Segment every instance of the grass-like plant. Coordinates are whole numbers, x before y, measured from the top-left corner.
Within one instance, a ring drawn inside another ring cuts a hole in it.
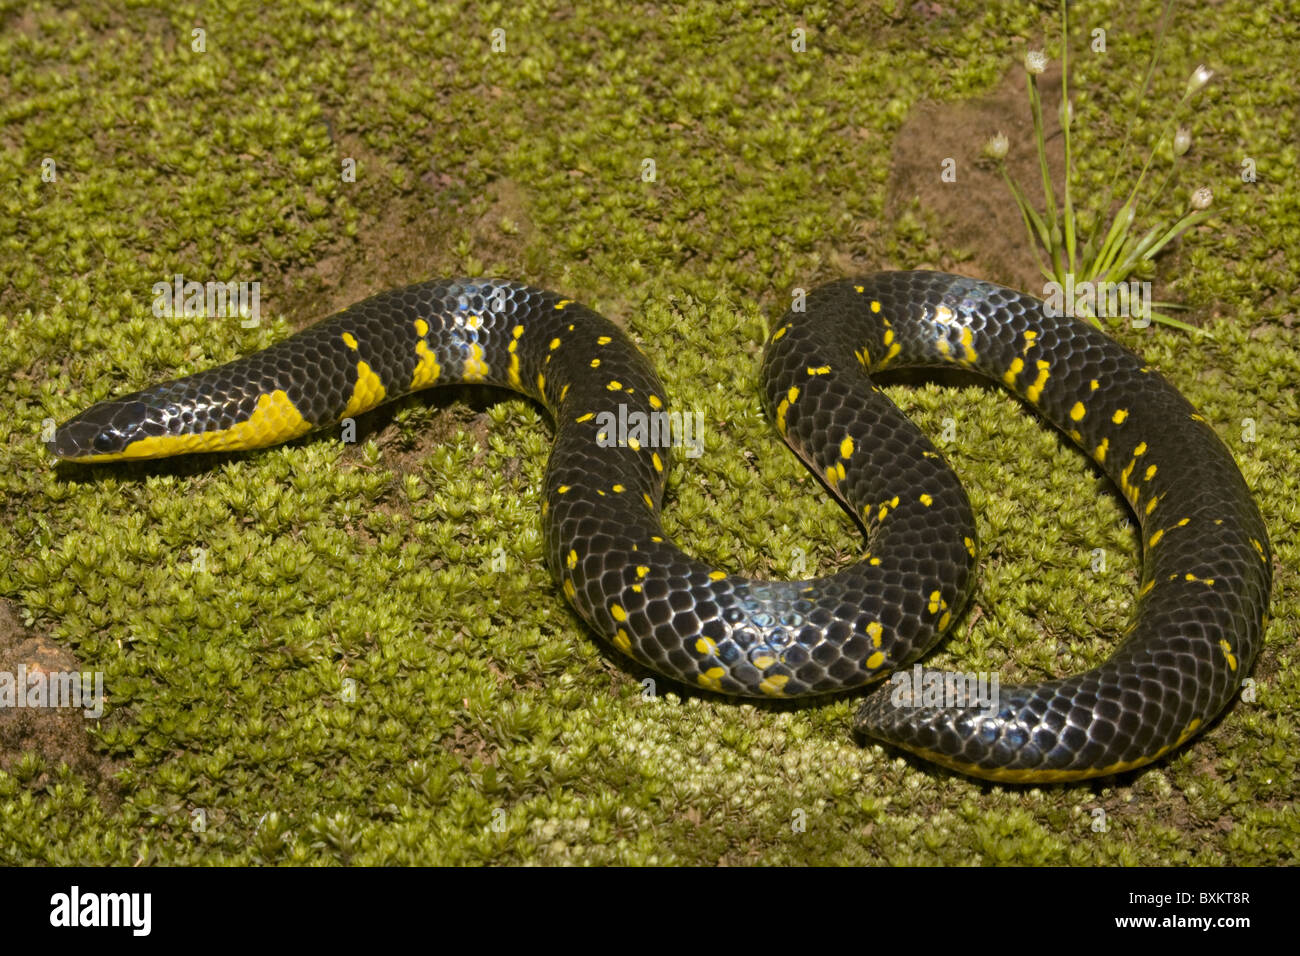
[[[1171,240],[1213,215],[1211,190],[1203,186],[1192,193],[1187,211],[1175,221],[1163,217],[1139,236],[1135,226],[1143,213],[1154,207],[1191,144],[1190,132],[1175,124],[1180,113],[1214,73],[1202,64],[1192,74],[1175,109],[1171,110],[1162,133],[1156,138],[1139,175],[1111,219],[1107,215],[1120,197],[1119,176],[1132,137],[1127,131],[1109,188],[1090,212],[1093,225],[1080,243],[1080,221],[1071,192],[1071,127],[1074,113],[1069,98],[1069,26],[1066,1],[1061,5],[1062,55],[1062,83],[1060,115],[1066,169],[1062,203],[1058,209],[1046,158],[1042,99],[1037,80],[1048,64],[1045,52],[1030,50],[1024,60],[1045,202],[1044,213],[1038,212],[1005,168],[1008,140],[1000,131],[986,146],[986,154],[994,159],[1018,206],[1043,276],[1055,286],[1052,295],[1060,296],[1075,311],[1101,329],[1096,302],[1115,302],[1118,297],[1105,290],[1118,290],[1124,302],[1132,302],[1127,284],[1133,274],[1142,270]],[[1149,197],[1141,194],[1160,142],[1172,137],[1172,163],[1163,180]],[[1168,0],[1140,96],[1144,100],[1158,61],[1173,4]],[[1149,311],[1150,305],[1162,309],[1184,308],[1175,302],[1148,303],[1149,319],[1189,331],[1198,330],[1161,312]]]

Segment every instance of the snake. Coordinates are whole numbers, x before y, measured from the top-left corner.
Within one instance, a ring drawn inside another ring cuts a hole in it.
[[[869,686],[852,720],[854,732],[964,774],[996,781],[1052,783],[1120,773],[1160,759],[1206,727],[1235,698],[1263,643],[1272,578],[1270,546],[1261,514],[1232,455],[1208,422],[1152,367],[1099,329],[1034,297],[988,282],[939,272],[893,271],[820,284],[770,329],[759,370],[762,403],[775,429],[865,532],[861,559],[829,575],[797,581],[750,580],[692,556],[670,540],[660,520],[667,469],[683,429],[650,362],[620,326],[570,298],[505,279],[447,278],[382,292],[244,358],[93,405],[53,430],[47,449],[60,460],[97,463],[264,448],[349,419],[405,394],[436,386],[479,384],[509,388],[542,404],[556,424],[541,502],[545,561],[560,590],[593,630],[649,670],[688,686],[733,697],[802,698]],[[943,456],[870,377],[883,371],[936,365],[969,369],[1009,390],[1082,449],[1128,501],[1141,532],[1142,556],[1133,622],[1109,657],[1085,673],[1026,684],[972,683],[969,675],[925,669],[919,663],[961,616],[973,592],[979,547],[969,496]]]

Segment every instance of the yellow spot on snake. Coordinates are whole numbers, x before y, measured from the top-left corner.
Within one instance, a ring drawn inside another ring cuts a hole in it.
[[[606,386],[607,390],[614,391],[618,391],[623,389],[623,384],[616,380],[612,380]]]
[[[1026,398],[1033,403],[1038,402],[1044,387],[1050,375],[1050,363],[1045,360],[1039,360],[1037,363],[1038,374],[1034,382],[1026,390]]]
[[[616,603],[611,606],[610,611],[611,614],[614,619],[619,622],[624,622],[628,618],[625,609],[619,604]]]
[[[1148,542],[1148,547],[1154,547],[1161,539],[1164,533],[1164,529],[1157,529],[1151,536]]]
[[[382,403],[386,395],[386,391],[379,378],[364,361],[358,361],[357,366],[357,380],[351,398],[339,417],[346,418],[373,408]]]
[[[638,579],[642,579],[648,574],[649,570],[648,566],[638,566],[635,568]]]
[[[563,589],[566,596],[570,601],[574,600],[576,593],[576,589],[574,583],[570,580],[566,579],[563,585]]]
[[[663,472],[663,464],[661,459],[657,452],[653,452],[652,455],[652,462],[653,466],[657,472]]]
[[[1148,445],[1144,442],[1140,442],[1134,449],[1132,453],[1135,458],[1142,455],[1146,452]]]
[[[539,371],[537,378],[537,384],[538,392],[544,396],[545,392],[545,374]]]
[[[1149,481],[1157,472],[1157,465],[1150,465],[1147,469],[1144,475],[1144,480]]]
[[[470,343],[470,353],[466,360],[462,375],[465,382],[470,383],[482,382],[489,374],[489,367],[483,360],[483,349],[480,343]]]
[[[1112,422],[1118,425],[1123,423],[1129,415],[1128,411],[1124,409],[1120,409],[1115,411],[1112,417]]]
[[[784,434],[786,427],[786,415],[789,405],[793,403],[798,397],[800,390],[796,387],[792,386],[788,391],[786,398],[782,400],[778,406],[776,420],[778,431]]]
[[[883,628],[880,622],[876,621],[871,621],[866,628],[866,633],[871,639],[874,647],[879,648],[882,643]]]
[[[726,578],[726,572],[719,570],[715,570],[710,572],[708,576],[710,580],[719,581]]]
[[[1130,477],[1136,464],[1136,458],[1121,472],[1120,483],[1122,492],[1131,500],[1136,500],[1139,495],[1139,490],[1130,483]]]
[[[649,396],[648,401],[652,408],[657,410],[663,407],[662,401],[656,396],[652,394]]]
[[[571,550],[568,555],[567,561],[567,565],[570,570],[574,569],[578,562],[578,556],[576,550]]]
[[[643,493],[643,499],[647,506],[652,512],[654,509],[653,501],[648,493]],[[662,541],[662,538],[652,538],[652,540],[658,541]]]
[[[817,367],[808,367],[807,372],[808,376],[824,375],[830,373],[831,369],[830,365],[825,365]]]
[[[437,361],[436,355],[430,350],[426,342],[422,340],[416,344],[416,351],[419,361],[414,371],[410,386],[410,390],[418,390],[429,386],[436,382],[440,375],[441,369]]]
[[[597,338],[597,345],[602,346],[608,345],[613,339],[609,336],[601,336]]]
[[[866,668],[873,670],[879,668],[883,663],[885,659],[885,655],[881,651],[876,651],[868,657],[865,663]]]
[[[790,327],[788,324],[778,329],[772,336],[771,341],[774,342],[783,337]]]
[[[919,496],[919,500],[924,506],[928,507],[932,506],[933,502],[932,496],[928,494],[923,494]]]
[[[716,654],[717,650],[716,642],[707,637],[700,637],[695,643],[695,650],[700,654],[704,656],[712,656]]]
[[[961,328],[960,337],[960,342],[963,348],[964,353],[962,361],[968,364],[974,363],[977,358],[977,353],[973,346],[973,332],[969,326],[965,326]]]
[[[589,412],[575,419],[575,423],[584,423],[591,420],[595,418],[595,413]]]
[[[1190,522],[1190,518],[1184,516],[1177,524],[1177,526],[1181,527],[1186,525]]]
[[[1022,359],[1018,357],[1013,359],[1007,371],[1003,377],[1005,383],[1013,388],[1016,384],[1017,375],[1024,369],[1024,363]]]
[[[721,678],[726,675],[723,667],[714,667],[697,676],[697,680],[701,687],[715,691],[721,691]]]
[[[789,679],[789,675],[770,675],[760,682],[759,687],[764,693],[770,696],[782,696],[784,693],[784,688]]]
[[[508,346],[508,352],[510,356],[510,363],[508,369],[508,380],[510,384],[517,388],[522,389],[522,383],[520,375],[520,364],[517,352],[517,340],[512,340]]]
[[[557,493],[564,494],[571,490],[571,486],[567,485],[560,485],[557,489]]]
[[[854,444],[851,436],[847,436],[840,442],[840,457],[847,459],[852,456],[854,449]]]
[[[946,630],[951,620],[951,614],[949,611],[945,611],[938,622],[937,629],[942,632]]]
[[[564,299],[559,301],[558,301],[554,307],[557,310],[561,310],[572,304],[573,300]]]
[[[602,361],[598,358],[591,359],[590,368],[598,368]]]
[[[975,543],[971,537],[964,537],[964,543],[970,555],[974,557],[976,553]]]
[[[1219,643],[1224,655],[1226,661],[1231,671],[1237,671],[1237,661],[1232,652],[1231,646],[1226,639],[1221,639]]]
[[[626,653],[630,653],[631,647],[631,642],[626,630],[619,628],[616,633],[613,642],[619,649]]]
[[[551,340],[549,344],[549,350],[553,351],[557,349],[561,344],[561,339],[557,337]]]
[[[620,484],[613,485],[611,490],[616,493],[621,493],[625,491],[625,485]]]
[[[634,451],[639,451],[641,447],[639,440],[634,437],[627,437],[627,446]]]
[[[414,327],[418,336],[422,337],[426,336],[430,328],[426,320],[422,318],[417,318],[414,322]]]
[[[358,350],[358,345],[357,340],[349,332],[344,332],[341,337],[346,346],[352,350]]]
[[[1108,449],[1108,438],[1104,438],[1096,448],[1094,454],[1095,459],[1099,462],[1104,462],[1105,460]]]
[[[936,614],[941,608],[946,607],[946,603],[942,599],[940,591],[936,590],[931,593],[929,600],[928,609],[931,614]]]
[[[1090,381],[1090,390],[1096,391],[1100,387],[1098,380],[1094,379]]]
[[[1076,402],[1069,412],[1070,418],[1074,421],[1079,422],[1086,414],[1086,410],[1081,402]]]

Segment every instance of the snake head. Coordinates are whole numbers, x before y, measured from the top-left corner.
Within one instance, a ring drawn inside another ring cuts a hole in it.
[[[97,403],[57,428],[52,439],[45,444],[49,452],[60,459],[74,461],[105,461],[128,457],[147,457],[134,455],[129,452],[130,447],[142,439],[166,431],[161,420],[148,403],[128,398]]]

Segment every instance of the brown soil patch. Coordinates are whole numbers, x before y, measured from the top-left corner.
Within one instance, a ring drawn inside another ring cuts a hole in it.
[[[2,706],[0,710],[0,769],[11,773],[25,754],[34,753],[42,759],[42,770],[26,784],[36,790],[48,783],[53,771],[65,764],[95,785],[108,782],[119,767],[95,750],[89,730],[90,722],[79,708],[35,708]],[[7,602],[0,601],[0,672],[13,675],[58,672],[80,672],[85,670],[70,651],[46,637],[24,629]]]
[[[1012,69],[993,93],[981,100],[946,103],[922,102],[915,107],[894,141],[886,214],[892,221],[909,212],[922,220],[944,248],[956,252],[933,263],[907,264],[907,268],[926,266],[954,271],[1031,292],[1040,291],[1043,284],[1017,205],[993,162],[982,155],[986,144],[999,131],[1011,142],[1006,161],[1008,172],[1041,212],[1042,186],[1024,70],[1018,66]],[[1059,60],[1038,78],[1042,97],[1048,166],[1059,200],[1065,175],[1063,141],[1057,115],[1061,86]],[[955,181],[946,183],[940,175],[948,159],[954,163]]]

